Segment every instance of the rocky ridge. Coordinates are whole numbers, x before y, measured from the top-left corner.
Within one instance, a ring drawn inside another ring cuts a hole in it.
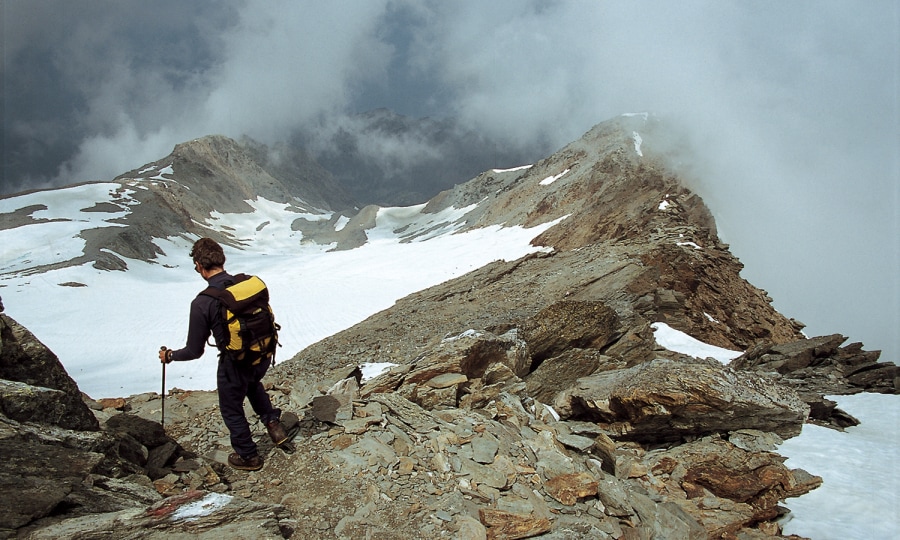
[[[637,117],[603,123],[580,140],[527,169],[488,172],[429,201],[426,211],[473,206],[461,227],[542,223],[565,218],[534,242],[553,248],[512,262],[496,262],[464,276],[410,296],[356,326],[313,345],[272,370],[266,381],[278,406],[297,415],[301,430],[293,455],[271,447],[262,426],[253,426],[267,460],[264,470],[246,474],[223,466],[229,440],[218,416],[215,393],[174,390],[166,397],[166,429],[158,425],[162,402],[156,393],[106,401],[68,402],[65,411],[92,411],[98,424],[62,428],[41,394],[60,385],[52,375],[38,377],[53,361],[27,362],[31,354],[8,356],[9,351],[42,351],[36,358],[53,357],[4,315],[2,365],[22,365],[32,379],[3,386],[1,442],[15,463],[0,479],[4,491],[20,490],[23,509],[1,516],[0,532],[8,537],[154,538],[172,534],[242,538],[780,538],[781,500],[808,492],[822,482],[813,471],[789,470],[774,450],[782,438],[794,436],[808,419],[838,428],[855,421],[821,396],[862,391],[897,392],[897,367],[839,335],[805,339],[800,324],[774,311],[766,294],[739,277],[741,265],[718,239],[710,212],[650,150],[654,126]],[[664,323],[713,345],[748,351],[728,365],[663,349],[654,340],[653,323]],[[374,378],[363,380],[358,365],[379,362],[392,367]],[[641,130],[646,147],[638,149],[634,130]],[[71,386],[56,390],[73,397]]]

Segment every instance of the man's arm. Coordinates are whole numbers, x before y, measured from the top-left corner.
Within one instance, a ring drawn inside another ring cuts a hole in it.
[[[206,343],[210,335],[210,331],[211,310],[215,309],[215,300],[209,297],[200,295],[192,301],[190,311],[188,334],[186,344],[184,348],[172,351],[171,361],[184,361],[191,360],[201,357],[204,351]]]

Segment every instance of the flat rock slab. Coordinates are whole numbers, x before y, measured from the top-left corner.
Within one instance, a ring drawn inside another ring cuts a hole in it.
[[[792,389],[774,383],[764,374],[731,370],[714,361],[681,361],[658,358],[631,368],[600,373],[579,379],[575,386],[560,396],[555,404],[560,412],[585,409],[620,439],[647,442],[679,441],[682,437],[749,429],[772,431],[785,438],[798,435],[810,409]]]

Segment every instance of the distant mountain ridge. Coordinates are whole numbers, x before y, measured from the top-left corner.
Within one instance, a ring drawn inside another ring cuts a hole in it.
[[[532,242],[564,252],[606,242],[615,250],[626,244],[676,246],[679,253],[722,252],[732,269],[719,277],[712,266],[708,277],[719,291],[743,289],[738,298],[751,303],[716,308],[721,312],[744,313],[767,311],[764,335],[784,340],[796,337],[797,327],[772,309],[764,292],[758,293],[738,275],[741,266],[716,237],[715,221],[704,204],[669,167],[665,154],[653,149],[656,139],[665,150],[666,127],[649,115],[624,115],[599,124],[580,139],[532,165],[508,169],[492,169],[440,193],[423,204],[410,208],[395,226],[397,236],[409,242],[432,235],[495,226],[531,226],[560,221]],[[327,172],[308,156],[274,151],[251,141],[238,142],[223,136],[209,136],[178,144],[170,155],[125,173],[103,186],[108,191],[105,201],[84,200],[79,215],[100,216],[103,226],[88,228],[79,234],[86,241],[82,256],[37,267],[0,269],[0,273],[14,271],[33,273],[89,262],[101,270],[125,270],[128,258],[153,262],[162,252],[155,239],[210,237],[237,248],[248,247],[250,240],[219,224],[214,215],[252,213],[252,201],[263,199],[284,205],[283,212],[258,217],[258,228],[297,231],[297,242],[314,242],[337,249],[352,249],[368,242],[366,231],[374,227],[381,206],[336,210],[354,203]],[[705,319],[696,317],[691,329],[723,346],[744,347],[752,341],[751,336],[723,338]],[[26,224],[35,207],[22,203],[26,208],[0,214],[0,229]],[[16,206],[14,198],[7,198],[7,205]],[[83,219],[71,215],[54,219]],[[733,327],[728,332],[747,332]]]
[[[362,206],[377,201],[408,204],[422,204],[437,191],[461,181],[465,170],[477,172],[478,163],[490,163],[493,156],[505,154],[478,135],[465,132],[445,121],[406,118],[385,109],[354,117],[352,126],[339,126],[331,136],[332,141],[314,157],[305,147],[313,142],[299,134],[293,142],[268,146],[244,137],[239,142],[221,135],[210,135],[176,145],[170,155],[128,171],[107,182],[101,181],[90,184],[108,184],[108,194],[98,201],[86,199],[80,212],[92,212],[104,225],[80,233],[86,244],[81,256],[23,270],[32,273],[88,262],[103,270],[120,270],[127,267],[126,258],[152,261],[161,252],[153,238],[210,236],[230,245],[241,245],[241,241],[225,230],[218,229],[210,219],[213,213],[241,213],[253,210],[246,202],[260,197],[273,202],[290,204],[295,212],[317,216],[308,223],[298,221],[296,227],[308,236],[319,233],[322,239],[332,238],[342,249],[357,246],[365,240],[351,234],[358,225],[336,235],[333,227],[341,216],[365,218],[369,213],[359,211]],[[42,221],[28,216],[42,209],[40,202],[28,212],[25,204],[0,214],[0,230]],[[44,195],[66,190],[66,197],[80,197],[71,190],[80,184],[37,192]],[[331,230],[322,230],[319,216],[331,217]],[[383,148],[372,147],[371,140],[393,140]],[[1,198],[11,208],[20,194]],[[79,212],[58,219],[81,220]],[[23,194],[31,200],[39,200],[42,195]]]

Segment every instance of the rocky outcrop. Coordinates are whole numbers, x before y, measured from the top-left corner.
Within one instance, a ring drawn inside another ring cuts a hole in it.
[[[689,515],[694,516],[705,530],[708,538],[738,538],[741,529],[754,524],[758,535],[778,534],[778,526],[772,521],[784,511],[777,504],[786,498],[801,495],[821,485],[822,479],[800,469],[788,470],[782,463],[784,459],[768,450],[774,450],[774,445],[763,443],[765,449],[752,448],[766,439],[766,435],[757,431],[744,432],[736,431],[728,440],[714,436],[678,446],[667,452],[648,453],[642,457],[641,464],[645,476],[639,477],[643,485],[652,485],[654,490],[665,492],[671,502]]]
[[[900,380],[900,369],[893,362],[879,362],[880,351],[864,351],[862,343],[853,343],[841,348],[847,337],[837,334],[779,344],[768,342],[760,342],[730,364],[735,369],[780,373],[785,380],[803,393],[834,394],[856,393],[861,391],[896,394]]]
[[[880,351],[864,351],[860,342],[840,347],[848,339],[840,333],[778,344],[767,341],[759,343],[731,362],[730,366],[735,369],[778,374],[782,383],[795,389],[798,394],[810,407],[810,420],[831,427],[843,428],[859,424],[858,420],[837,408],[835,402],[824,397],[828,395],[852,394],[864,391],[891,394],[896,394],[900,385],[900,368],[892,362],[879,362]]]
[[[84,402],[74,380],[69,376],[54,353],[41,343],[32,333],[4,314],[0,314],[0,339],[2,343],[0,356],[0,412],[17,421],[29,421],[77,430],[99,430],[99,423]]]
[[[601,350],[616,340],[622,330],[619,318],[615,311],[606,304],[598,301],[583,301],[563,300],[547,307],[521,325],[522,339],[528,344],[531,362],[528,372],[532,371],[548,358],[553,358],[564,352],[574,349],[584,349]]]

